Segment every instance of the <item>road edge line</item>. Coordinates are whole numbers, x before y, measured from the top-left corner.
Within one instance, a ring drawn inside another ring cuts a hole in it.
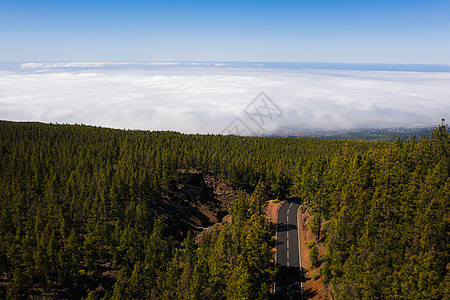
[[[278,232],[277,230],[278,218],[279,220],[278,215],[280,207],[285,203],[285,201],[284,199],[278,207],[277,206],[276,213],[276,219],[277,217],[275,224],[276,228],[274,229],[276,230],[275,235],[275,240],[278,241]],[[277,258],[278,246],[276,243],[275,248],[275,261],[274,259],[275,265],[275,269],[276,271],[277,263]],[[273,294],[275,298],[276,292],[276,280],[274,280],[273,290]]]
[[[300,237],[301,231],[301,227],[299,215],[300,207],[301,209],[302,204],[298,207],[296,216],[297,216],[298,235],[299,256],[299,260],[301,276],[300,280],[301,298],[302,300],[304,299],[303,294],[302,275],[302,264],[301,245],[301,235]]]

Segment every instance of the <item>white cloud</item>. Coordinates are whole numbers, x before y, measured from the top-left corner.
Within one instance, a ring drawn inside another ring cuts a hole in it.
[[[181,64],[177,62],[59,62],[57,63],[21,63],[21,69],[44,69],[67,68],[90,68],[113,67],[136,66],[175,66]]]
[[[0,120],[35,121],[69,123],[80,123],[120,128],[160,130],[174,130],[184,132],[219,133],[263,90],[283,111],[282,118],[266,122],[265,129],[270,130],[285,126],[301,129],[335,129],[361,127],[428,126],[438,123],[442,117],[450,119],[450,73],[358,71],[221,68],[211,65],[187,67],[179,67],[171,64],[152,69],[126,68],[130,63],[123,62],[125,69],[108,70],[109,63],[92,63],[23,64],[22,71],[0,71]],[[95,68],[87,70],[77,69],[84,67]],[[60,71],[52,68],[67,68]]]

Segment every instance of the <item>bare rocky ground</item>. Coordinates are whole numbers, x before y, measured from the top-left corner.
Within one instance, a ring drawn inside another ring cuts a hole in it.
[[[180,223],[177,227],[186,232],[191,229],[195,234],[206,231],[223,222],[229,222],[229,209],[231,208],[231,204],[238,196],[239,187],[227,181],[217,177],[212,174],[199,172],[191,169],[187,174],[194,174],[202,180],[203,191],[198,198],[191,202],[188,208],[180,211]]]
[[[165,219],[170,226],[168,234],[173,236],[176,241],[182,241],[189,230],[196,234],[209,230],[220,223],[229,221],[229,210],[234,199],[237,198],[239,190],[244,190],[239,186],[233,184],[210,173],[206,173],[195,170],[180,170],[178,177],[173,183],[171,187],[164,191],[159,199],[145,199],[150,201],[156,217]],[[245,191],[244,195],[249,196]]]

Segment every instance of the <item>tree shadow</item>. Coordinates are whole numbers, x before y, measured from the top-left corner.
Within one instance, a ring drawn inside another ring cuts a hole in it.
[[[289,231],[295,229],[297,229],[297,226],[293,224],[278,223],[276,227],[277,232],[282,232]]]
[[[286,199],[287,202],[298,203],[296,204],[301,204],[302,202],[301,198],[297,196],[292,196],[290,198]]]
[[[303,290],[303,298],[304,300],[313,298],[313,297],[318,294],[317,293],[316,291],[311,289],[312,288],[307,288],[309,289]]]
[[[300,283],[303,277],[300,267],[290,267],[279,265],[277,265],[277,270],[278,270],[275,282],[276,282],[275,286],[275,290],[274,299],[301,299],[301,295],[302,295]]]
[[[303,283],[311,279],[305,276],[307,271],[306,269],[298,267],[289,267],[277,264],[277,273],[275,281],[275,289],[273,299],[302,299],[304,300],[313,298],[317,293],[311,289],[303,290],[303,294],[301,288],[301,282]]]

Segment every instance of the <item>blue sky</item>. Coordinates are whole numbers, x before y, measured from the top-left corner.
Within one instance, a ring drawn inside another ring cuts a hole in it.
[[[0,5],[0,61],[251,61],[350,62],[385,63],[450,64],[450,1],[237,1],[15,1],[1,0]]]

